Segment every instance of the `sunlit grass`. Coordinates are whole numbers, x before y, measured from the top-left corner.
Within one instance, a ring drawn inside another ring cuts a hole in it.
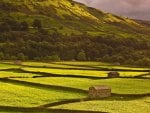
[[[28,73],[24,73],[10,72],[4,71],[0,71],[0,78],[9,77],[19,77],[23,78],[36,76],[40,76],[40,75]]]
[[[61,90],[61,91],[48,89],[40,88],[35,88],[24,86],[15,85],[7,83],[1,83],[0,81],[0,105],[7,106],[14,106],[31,107],[40,105],[53,102],[60,101],[65,99],[69,99],[80,98],[85,97],[85,95],[78,93],[79,92],[75,93]]]
[[[0,70],[3,69],[15,68],[19,68],[20,66],[15,65],[3,64],[0,63]]]
[[[24,70],[31,72],[43,72],[55,74],[66,75],[70,76],[68,75],[76,75],[87,76],[102,77],[107,77],[107,76],[109,72],[110,71],[102,71],[88,70],[82,70],[78,69],[80,70],[62,69],[55,69],[41,68],[21,68]],[[125,77],[133,77],[139,75],[147,73],[145,72],[130,72],[126,71],[128,72],[119,72],[120,74],[120,76]]]
[[[91,101],[75,103],[63,105],[57,106],[52,108],[64,109],[79,110],[95,111],[99,111],[113,113],[149,113],[150,109],[149,104],[150,106],[149,102],[150,104],[150,98],[148,97],[144,98],[143,98],[135,100],[114,100],[116,99],[112,100],[105,100],[107,101],[103,100]]]
[[[44,87],[44,85],[52,85],[56,86],[67,87],[84,90],[88,91],[89,87],[97,85],[106,85],[111,87],[112,93],[119,94],[145,94],[150,93],[150,82],[148,75],[143,77],[148,79],[136,78],[133,77],[136,76],[148,73],[149,72],[137,72],[132,70],[148,70],[148,68],[139,68],[123,66],[118,66],[111,64],[97,62],[47,62],[49,63],[43,62],[22,62],[22,66],[17,66],[12,62],[5,62],[11,64],[0,64],[0,69],[8,69],[12,68],[10,71],[6,70],[0,71],[0,78],[9,77],[10,81],[8,79],[8,83],[0,82],[0,98],[0,105],[5,106],[34,107],[45,104],[50,103],[71,99],[84,98],[88,97],[88,93],[84,94],[78,92],[66,90],[65,88],[59,89],[51,89],[51,87]],[[116,98],[112,97],[101,100],[84,102],[62,105],[54,107],[53,108],[81,110],[98,111],[102,111],[114,113],[148,113],[149,109],[148,104],[149,106],[150,99],[145,97],[141,98],[133,99],[128,96],[129,100],[119,97]],[[101,71],[95,70],[100,68],[113,69],[123,69],[131,71],[118,71],[121,77],[132,77],[130,78],[107,78],[108,71]],[[43,77],[42,78],[42,74],[31,74],[35,72],[35,73],[40,72],[62,75],[62,77]],[[38,84],[42,86],[36,86],[28,85],[28,82]],[[77,75],[83,76],[88,76],[87,78],[76,78]],[[11,83],[11,80],[16,80],[20,81],[18,85],[16,81]],[[89,77],[101,77],[103,78],[90,79]],[[41,76],[40,78],[35,78],[32,76]],[[23,70],[27,72],[25,74]],[[103,79],[104,76],[107,79]],[[5,81],[7,82],[7,78]],[[12,70],[17,69],[19,70]]]
[[[57,63],[53,63],[49,62],[50,63],[42,62],[24,62],[21,64],[28,66],[33,66],[37,67],[35,66],[43,67],[47,67],[52,68],[50,67],[59,68],[69,68],[82,69],[90,69],[90,67],[88,68],[89,67],[80,66],[68,65],[64,65],[60,63],[61,64]]]
[[[133,79],[124,79],[120,78],[112,79],[106,79],[94,80],[88,79],[72,78],[55,77],[51,77],[49,78],[30,78],[16,79],[18,80],[31,82],[44,84],[55,85],[61,86],[70,87],[81,89],[88,90],[89,88],[90,87],[96,85],[107,85],[111,87],[112,87],[112,91],[113,93],[126,94],[137,94],[150,93],[150,85],[149,87],[150,82],[149,80]]]
[[[76,75],[89,76],[104,77],[108,76],[107,75],[107,72],[105,71],[98,71],[84,70],[77,70],[63,69],[54,69],[40,68],[21,68],[24,70],[32,72],[43,72],[55,74],[66,75],[70,76],[68,75]]]

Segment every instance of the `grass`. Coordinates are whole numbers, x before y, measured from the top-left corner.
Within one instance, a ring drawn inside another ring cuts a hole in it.
[[[4,69],[17,68],[21,66],[14,65],[4,64],[0,63],[0,70]]]
[[[6,106],[10,105],[9,106],[29,107],[33,107],[48,103],[50,103],[63,100],[66,99],[70,99],[81,98],[85,97],[85,95],[78,93],[74,93],[66,91],[60,91],[48,89],[36,88],[29,87],[24,85],[25,86],[13,85],[15,84],[4,83],[0,82],[0,97],[3,97],[0,100],[0,105]]]
[[[148,72],[138,72],[138,70],[147,70],[150,68],[141,68],[122,66],[117,66],[113,64],[110,64],[98,62],[55,62],[51,63],[35,62],[22,62],[23,66],[17,65],[19,66],[15,65],[11,62],[6,62],[6,64],[2,63],[0,65],[0,97],[2,97],[0,100],[0,106],[29,107],[35,107],[56,102],[60,102],[65,100],[76,99],[82,99],[88,97],[88,93],[86,94],[81,91],[88,90],[90,86],[99,85],[107,85],[111,87],[113,95],[111,97],[97,100],[89,101],[85,101],[73,103],[69,103],[60,105],[59,104],[49,108],[77,110],[100,111],[114,113],[149,113],[150,98],[148,95],[144,96],[139,96],[141,95],[150,94],[150,85],[149,75],[142,76],[142,78],[134,78],[134,76],[145,74]],[[119,69],[130,70],[128,71],[121,71],[120,74],[122,78],[107,78],[107,73],[110,71],[101,71],[95,70],[100,68],[111,69]],[[37,74],[39,72],[58,74],[54,78],[53,76],[47,77],[42,77],[42,73]],[[93,79],[87,77],[101,77]],[[8,77],[10,79],[4,79],[4,77]],[[25,72],[21,71],[20,69],[27,71]],[[130,96],[132,95],[138,95],[136,96]],[[4,109],[3,113],[6,113]],[[62,75],[61,78],[59,75]]]
[[[134,100],[127,101],[125,100],[120,101],[116,100],[105,100],[107,101],[103,100],[105,101],[101,100],[103,101],[99,100],[95,101],[82,102],[70,104],[62,105],[54,107],[52,108],[65,109],[69,109],[73,110],[71,109],[83,110],[96,111],[100,111],[112,113],[149,113],[150,109],[150,98],[148,97],[145,98]]]
[[[150,93],[150,85],[149,87],[150,82],[149,80],[129,79],[124,79],[120,78],[114,79],[107,79],[93,80],[87,79],[73,78],[53,77],[49,78],[39,78],[33,79],[35,78],[30,78],[16,79],[18,80],[31,82],[36,83],[46,84],[53,85],[63,86],[76,88],[81,89],[88,90],[89,87],[95,85],[107,85],[112,87],[112,91],[113,93],[124,94],[139,94]]]
[[[32,66],[39,67],[37,66],[42,67],[50,67],[63,68],[69,68],[82,69],[89,69],[86,67],[81,66],[67,65],[62,65],[64,64],[60,65],[62,64],[52,63],[38,62],[25,62],[22,64],[28,66]],[[90,70],[90,67],[89,68]]]
[[[101,77],[107,77],[107,75],[109,71],[102,71],[88,70],[82,70],[78,69],[80,70],[66,69],[52,69],[48,68],[50,69],[46,68],[32,68],[26,67],[28,68],[21,68],[24,70],[32,72],[43,72],[55,74],[66,75],[70,76],[68,75],[77,75],[86,76]],[[128,72],[120,72],[120,76],[132,77],[135,76],[147,73],[145,72],[130,72],[126,71]]]
[[[90,76],[101,77],[105,77],[107,74],[107,72],[103,71],[98,71],[84,70],[77,70],[63,69],[54,69],[40,68],[21,68],[24,70],[32,72],[43,72],[55,74],[66,75],[70,76],[68,75],[75,75]]]
[[[26,73],[22,73],[12,72],[4,71],[0,71],[0,78],[9,77],[13,77],[11,78],[15,77],[26,78],[36,76],[40,76],[36,74]]]

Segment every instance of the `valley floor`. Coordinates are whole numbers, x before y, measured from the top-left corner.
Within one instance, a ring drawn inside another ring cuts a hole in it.
[[[18,113],[29,112],[42,113],[40,112],[49,113],[149,113],[150,109],[150,68],[142,68],[122,66],[117,66],[112,64],[97,62],[52,62],[48,63],[40,62],[23,62],[19,64],[12,62],[1,62],[0,65],[0,113]],[[112,87],[112,93],[111,97],[98,99],[92,99],[88,98],[88,91],[89,87],[96,85],[106,85]],[[116,78],[110,78],[107,76],[109,72],[113,72],[111,71],[116,71],[120,73],[120,77]]]

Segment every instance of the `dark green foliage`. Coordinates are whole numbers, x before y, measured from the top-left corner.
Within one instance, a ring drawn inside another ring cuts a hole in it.
[[[21,30],[24,31],[28,31],[29,27],[28,23],[25,21],[23,22],[21,22]]]
[[[37,61],[44,60],[50,61],[69,60],[75,60],[86,61],[84,60],[96,61],[98,60],[107,62],[124,64],[139,65],[143,66],[144,65],[150,65],[149,61],[150,57],[149,53],[150,47],[150,41],[146,39],[142,38],[129,38],[123,39],[125,38],[118,38],[108,37],[106,36],[102,37],[82,36],[64,36],[58,33],[57,35],[48,35],[39,33],[39,34],[35,33],[35,34],[27,32],[23,32],[17,31],[19,32],[13,32],[1,33],[0,36],[0,50],[6,57],[2,58],[5,59],[9,59],[7,58],[13,59],[26,60],[27,58],[31,60],[39,60]]]
[[[31,25],[35,28],[40,29],[42,28],[42,24],[41,20],[37,19],[36,18],[33,22],[33,25]]]
[[[18,53],[17,55],[17,59],[20,60],[25,60],[26,58],[24,54],[22,53]]]
[[[41,28],[37,30],[39,31],[38,32],[44,35],[48,35],[48,30]]]
[[[86,54],[83,50],[79,52],[77,56],[77,60],[82,61],[86,61]]]
[[[53,56],[48,56],[44,57],[44,60],[49,61],[60,61],[60,57],[57,55],[51,55]]]
[[[5,59],[4,54],[3,52],[0,52],[0,60],[4,60]]]
[[[1,23],[0,26],[0,32],[9,32],[11,29],[9,25],[10,24],[8,24],[4,22],[5,23]]]

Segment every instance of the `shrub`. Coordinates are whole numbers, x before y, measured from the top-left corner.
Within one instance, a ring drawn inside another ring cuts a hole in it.
[[[86,54],[83,50],[79,52],[77,56],[77,60],[82,61],[86,61]]]

